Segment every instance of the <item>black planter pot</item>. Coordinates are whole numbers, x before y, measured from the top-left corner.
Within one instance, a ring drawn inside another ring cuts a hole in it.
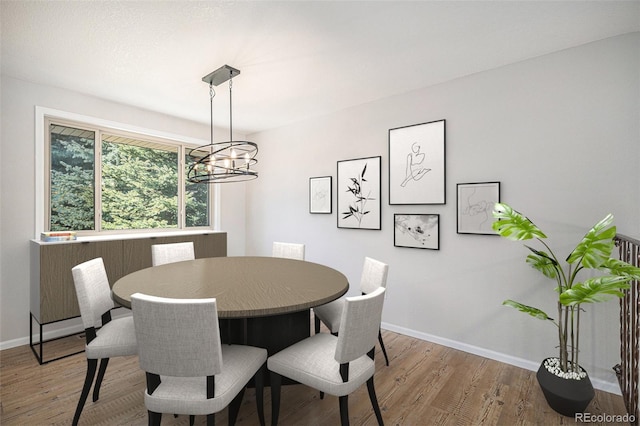
[[[576,412],[582,414],[595,395],[593,386],[588,376],[580,380],[561,378],[550,372],[546,368],[543,361],[536,375],[538,381],[549,406],[557,412],[566,416],[575,417]]]

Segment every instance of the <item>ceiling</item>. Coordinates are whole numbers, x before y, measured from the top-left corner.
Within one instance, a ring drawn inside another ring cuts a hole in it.
[[[242,72],[233,81],[233,129],[248,134],[340,110],[596,40],[640,30],[640,1],[374,1],[15,1],[1,0],[1,70],[4,75],[67,89],[203,123],[209,123],[209,89],[201,78],[226,63]],[[217,86],[215,125],[228,126],[228,84]]]

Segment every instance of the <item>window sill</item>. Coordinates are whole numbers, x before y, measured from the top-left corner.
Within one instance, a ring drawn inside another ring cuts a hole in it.
[[[78,236],[76,240],[64,241],[55,241],[47,242],[36,239],[32,239],[31,241],[44,245],[76,243],[100,241],[122,240],[150,238],[179,236],[224,233],[224,231],[217,231],[206,229],[201,229],[197,230],[187,230],[146,232],[124,233],[112,233],[101,235]]]

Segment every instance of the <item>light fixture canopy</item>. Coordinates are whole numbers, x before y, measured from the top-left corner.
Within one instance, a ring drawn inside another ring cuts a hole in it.
[[[237,182],[255,179],[259,174],[250,167],[257,163],[256,155],[258,151],[257,143],[246,141],[233,141],[232,111],[232,78],[240,74],[240,71],[228,65],[224,65],[201,79],[210,85],[210,95],[211,127],[210,143],[193,149],[189,153],[190,163],[187,175],[187,181],[194,183],[216,183]],[[229,80],[229,104],[230,136],[229,141],[221,142],[214,142],[213,137],[214,122],[213,117],[213,99],[216,93],[212,86],[217,86]]]

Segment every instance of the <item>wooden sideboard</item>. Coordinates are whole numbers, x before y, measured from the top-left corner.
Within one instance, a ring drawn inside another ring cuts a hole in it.
[[[152,266],[151,259],[151,245],[158,244],[193,241],[196,258],[227,256],[227,234],[223,232],[205,232],[165,236],[131,236],[109,239],[105,238],[60,242],[43,242],[32,239],[30,249],[31,262],[30,281],[30,299],[31,321],[36,320],[40,327],[40,353],[42,353],[42,326],[48,324],[80,316],[71,270],[73,267],[85,261],[98,257],[103,258],[110,285],[120,278],[132,272]],[[38,359],[42,363],[42,354]],[[32,344],[33,331],[30,338]]]

